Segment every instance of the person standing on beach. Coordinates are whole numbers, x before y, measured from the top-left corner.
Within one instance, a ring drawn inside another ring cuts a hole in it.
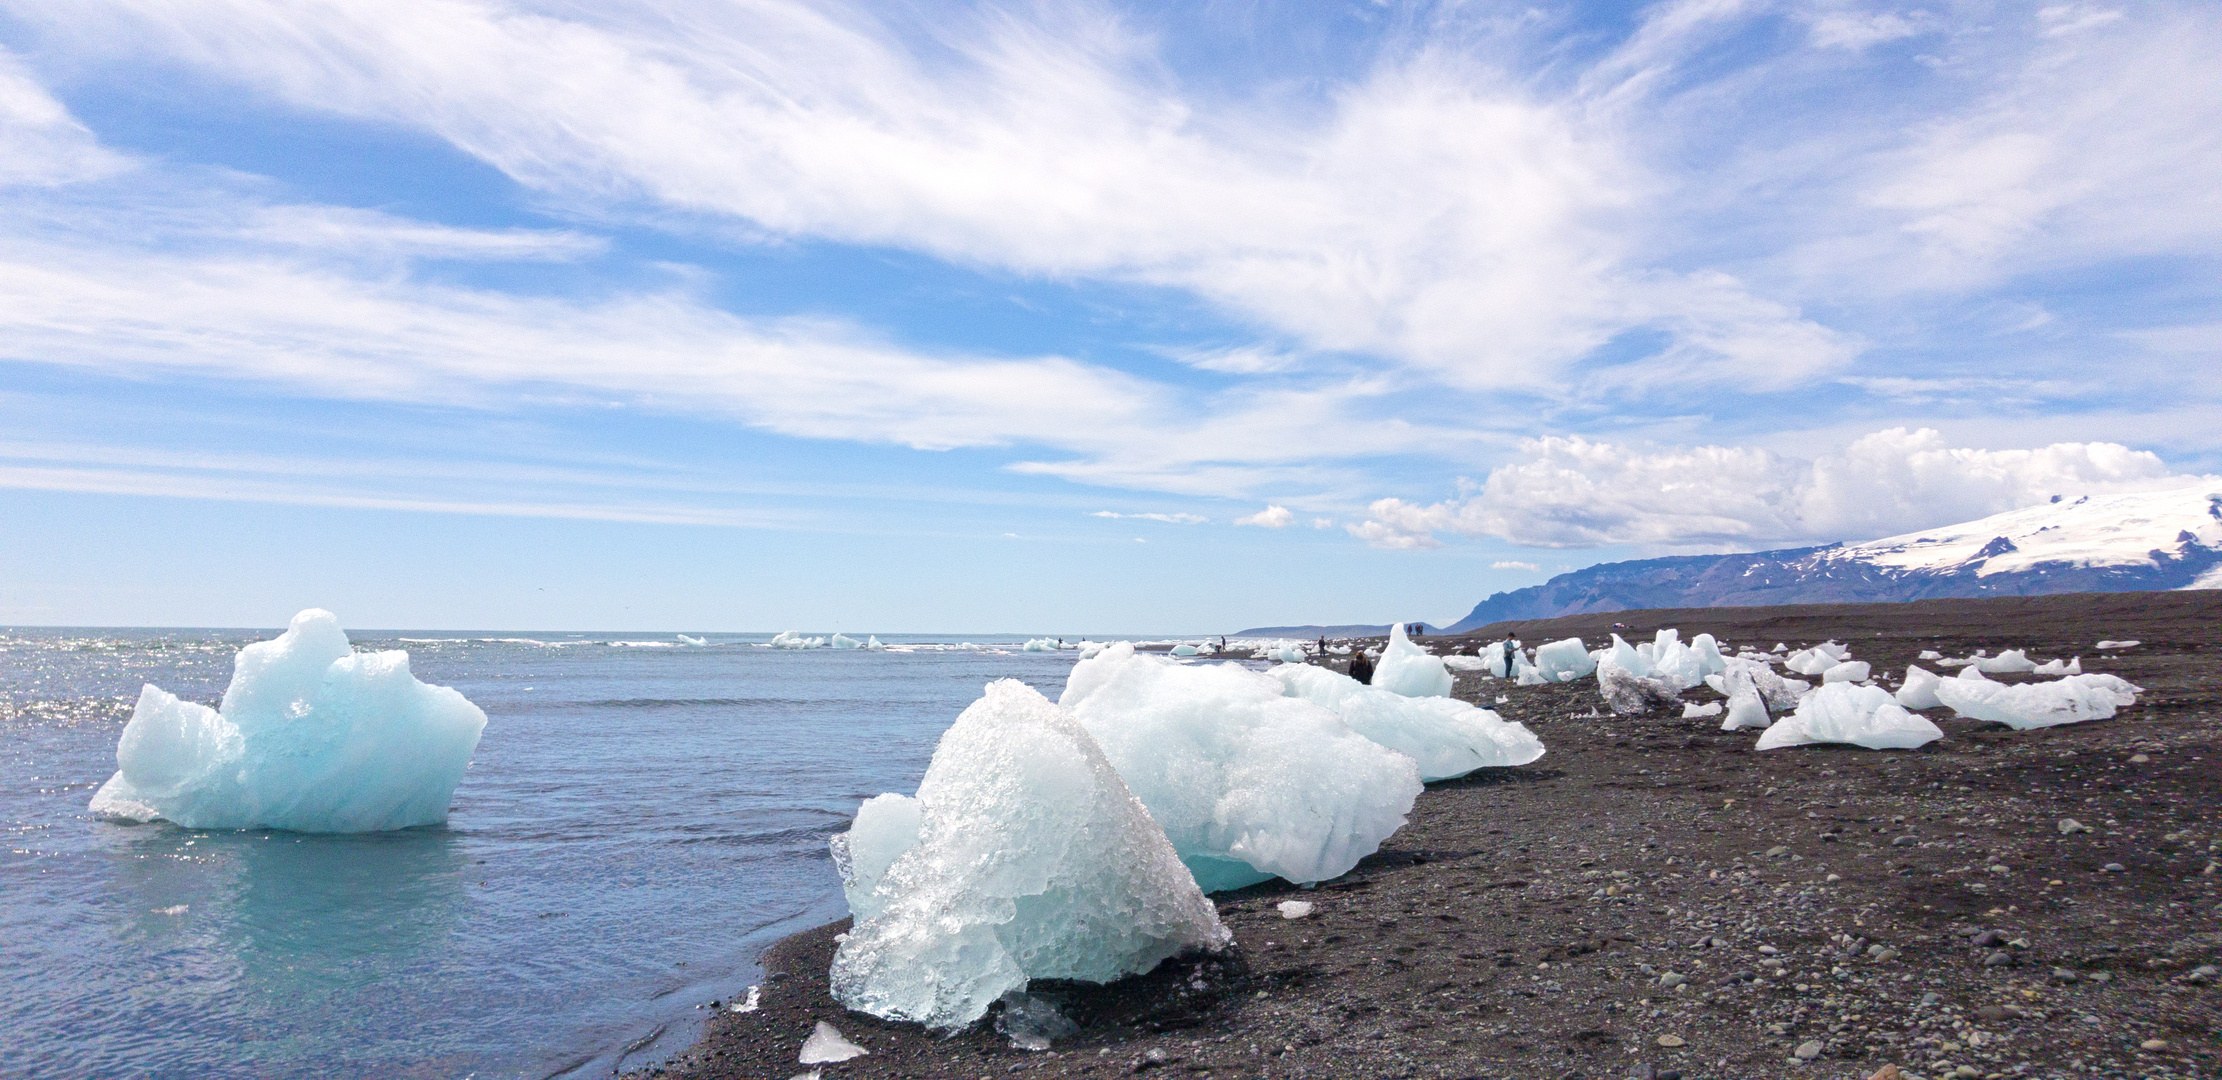
[[[1369,685],[1374,673],[1374,666],[1362,648],[1354,647],[1349,667],[1349,676],[1361,683]]]
[[[1509,678],[1514,676],[1520,653],[1519,641],[1513,632],[1508,630],[1500,646],[1503,652],[1505,677]]]

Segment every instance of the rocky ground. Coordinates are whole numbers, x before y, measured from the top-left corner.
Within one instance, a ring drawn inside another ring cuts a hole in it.
[[[1948,738],[1913,753],[1806,747],[1755,754],[1752,733],[1719,733],[1716,719],[1601,717],[1594,682],[1524,688],[1461,675],[1457,693],[1530,725],[1551,749],[1541,762],[1430,786],[1405,829],[1349,876],[1308,889],[1272,884],[1216,897],[1237,945],[1224,956],[1183,960],[1110,987],[1036,986],[1082,1027],[1046,1052],[1021,1051],[987,1025],[950,1038],[844,1011],[825,991],[836,924],[786,940],[768,954],[760,1009],[736,1014],[723,1004],[695,1049],[647,1075],[786,1078],[803,1072],[796,1051],[820,1020],[871,1052],[821,1069],[825,1077],[1474,1077],[1843,1078],[2222,1077],[2222,592],[1582,616],[1568,621],[1595,644],[1615,621],[1630,638],[1664,624],[1763,649],[1836,638],[1894,677],[1919,652],[2027,647],[2033,657],[2072,656],[2148,688],[2139,705],[2110,720],[2025,733],[1936,715]],[[1525,624],[1527,645],[1564,634],[1565,625]],[[1308,917],[1284,919],[1277,904],[1296,898],[1314,905]],[[2099,654],[2099,638],[2142,638],[2137,648]]]

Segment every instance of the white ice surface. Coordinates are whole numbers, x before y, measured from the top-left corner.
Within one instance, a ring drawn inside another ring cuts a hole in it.
[[[1340,673],[1319,666],[1283,664],[1266,672],[1281,683],[1286,694],[1329,708],[1353,730],[1372,741],[1415,759],[1424,781],[1433,781],[1466,775],[1480,768],[1523,765],[1541,758],[1545,752],[1544,744],[1522,724],[1505,721],[1496,713],[1450,697],[1409,698],[1360,683]]]
[[[420,683],[412,676],[406,651],[356,654],[332,613],[311,608],[298,614],[279,638],[245,646],[235,658],[233,677],[218,711],[183,700],[148,684],[116,748],[119,770],[95,794],[89,808],[100,815],[136,820],[161,818],[189,828],[269,828],[318,833],[372,832],[441,823],[487,720],[484,713],[455,690]]]
[[[768,644],[772,647],[786,649],[808,649],[825,647],[827,643],[826,639],[806,636],[792,630],[777,633]]]
[[[2142,644],[2137,638],[2127,640],[2102,640],[2096,643],[2096,647],[2102,650],[2112,650],[2132,648]]]
[[[1390,638],[1371,680],[1371,685],[1408,697],[1447,697],[1452,691],[1453,679],[1442,659],[1409,641],[1402,623],[1392,624]]]
[[[1596,661],[1590,654],[1581,638],[1572,637],[1539,645],[1535,650],[1535,665],[1547,680],[1561,682],[1590,675],[1595,671]]]
[[[862,802],[849,830],[833,837],[829,845],[853,918],[860,923],[883,910],[885,898],[877,888],[889,868],[900,855],[918,845],[924,808],[917,798],[887,792]]]
[[[1850,682],[1865,682],[1871,675],[1871,665],[1864,661],[1843,661],[1824,670],[1821,674],[1823,683]]]
[[[1709,717],[1722,715],[1724,707],[1722,702],[1716,701],[1703,704],[1693,702],[1685,703],[1682,715],[1684,719]]]
[[[2027,657],[2025,651],[2016,649],[2005,649],[1994,657],[1984,657],[1973,660],[1973,665],[1987,674],[2018,673],[2034,672],[2037,665]]]
[[[820,1020],[801,1048],[799,1058],[800,1064],[816,1064],[840,1062],[868,1054],[867,1050],[845,1038],[839,1030]]]
[[[1662,709],[1669,709],[1679,704],[1680,687],[1666,679],[1636,675],[1619,665],[1616,655],[1608,654],[1600,661],[1596,674],[1600,692],[1607,705],[1618,715],[1639,715]]]
[[[830,977],[834,997],[848,1008],[940,1029],[960,1028],[982,1017],[995,1000],[1039,977],[1104,982],[1149,970],[1186,947],[1220,948],[1231,938],[1165,835],[1076,717],[1020,682],[994,682],[942,737],[916,795],[921,810],[918,843],[895,859],[879,882],[880,910],[851,929],[836,951]]]
[[[2032,674],[2048,676],[2055,676],[2083,674],[2079,656],[2067,661],[2063,661],[2056,658],[2038,665],[2032,670]]]
[[[1142,654],[1122,642],[1074,666],[1061,700],[1090,732],[1207,891],[1241,887],[1276,875],[1300,884],[1341,876],[1400,827],[1423,785],[1414,760],[1364,738],[1325,707],[1285,696],[1280,680],[1233,664],[1185,665]]]
[[[1455,654],[1445,656],[1441,658],[1448,669],[1455,671],[1489,673],[1490,665],[1489,659],[1483,656]],[[1502,667],[1501,655],[1496,665]],[[1293,663],[1298,661],[1283,661]]]
[[[2044,682],[2008,684],[1980,677],[1939,680],[1935,693],[1942,704],[1969,718],[2001,723],[2024,730],[2113,717],[2118,707],[2133,705],[2141,689],[2112,675],[2082,674]]]
[[[1918,710],[1941,707],[1942,703],[1937,696],[1936,687],[1942,680],[1939,676],[1916,665],[1909,665],[1904,681],[1895,694],[1895,699],[1902,707],[1912,710]]]
[[[1794,713],[1776,722],[1761,735],[1755,748],[1762,751],[1818,743],[1854,744],[1869,749],[1912,749],[1943,737],[1943,733],[1935,724],[1902,708],[1886,690],[1840,682],[1825,684],[1804,697]]]
[[[1758,692],[1753,689],[1745,689],[1729,698],[1721,728],[1724,732],[1748,728],[1765,728],[1773,722]]]

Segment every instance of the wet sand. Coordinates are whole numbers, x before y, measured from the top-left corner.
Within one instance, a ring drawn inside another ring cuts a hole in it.
[[[1603,716],[1593,681],[1525,688],[1461,674],[1456,693],[1530,725],[1551,749],[1538,763],[1430,785],[1405,828],[1351,874],[1308,891],[1276,882],[1214,897],[1237,942],[1225,955],[1182,959],[1109,987],[1035,984],[1083,1027],[1048,1052],[1021,1051],[986,1026],[950,1038],[844,1011],[825,991],[836,924],[793,936],[768,951],[761,1009],[740,1015],[719,1006],[698,1046],[648,1076],[785,1078],[804,1072],[796,1052],[817,1021],[831,1022],[871,1054],[822,1069],[824,1077],[1510,1077],[1865,1078],[1892,1064],[1906,1077],[2211,1077],[2222,1075],[2222,980],[2201,971],[2222,953],[2222,592],[2090,595],[1586,615],[1517,625],[1527,646],[1578,632],[1595,646],[1614,622],[1631,641],[1665,625],[1760,649],[1838,639],[1895,681],[1920,650],[2028,648],[2033,658],[2082,655],[2084,670],[2116,673],[2146,688],[2140,703],[2109,720],[2023,733],[1931,712],[1948,738],[1911,753],[1816,747],[1753,753],[1754,733],[1719,733],[1716,719]],[[1274,905],[1292,897],[1315,902],[1309,918],[1285,921]],[[1440,651],[1496,639],[1501,627],[1463,639],[1424,639]],[[2127,637],[2142,645],[2101,655],[2094,642]]]

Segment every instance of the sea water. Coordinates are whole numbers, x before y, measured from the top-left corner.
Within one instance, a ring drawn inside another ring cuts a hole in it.
[[[194,830],[96,820],[85,805],[115,768],[114,746],[143,682],[210,705],[221,697],[237,648],[276,631],[0,629],[0,1075],[47,1077],[591,1077],[648,1065],[690,1044],[712,1002],[736,1001],[759,974],[752,959],[774,939],[846,915],[824,843],[870,794],[914,790],[939,736],[991,679],[1014,676],[1056,698],[1076,654],[1020,651],[1021,638],[972,640],[881,635],[891,652],[771,649],[768,635],[710,635],[697,647],[669,635],[352,633],[358,650],[407,648],[419,679],[463,691],[490,719],[446,826],[361,836]]]

